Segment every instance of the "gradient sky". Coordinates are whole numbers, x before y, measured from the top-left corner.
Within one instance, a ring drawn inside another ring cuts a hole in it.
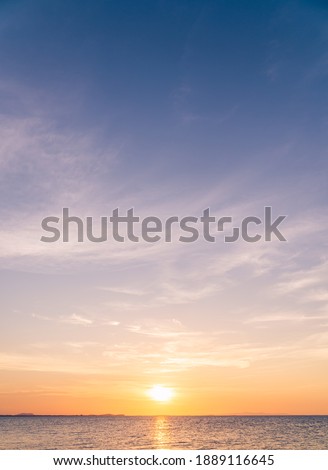
[[[56,413],[197,414],[260,413],[328,414],[328,299],[327,214],[328,162],[328,7],[325,1],[233,0],[66,1],[5,0],[0,1],[0,316],[0,413]],[[133,206],[139,216],[199,216],[207,206],[216,217],[231,215],[237,220],[250,215],[262,216],[264,206],[272,206],[274,215],[288,214],[282,230],[289,242],[224,243],[218,238],[217,243],[116,243],[41,243],[41,219],[51,215],[60,216],[64,206],[77,216],[109,216],[117,206],[123,212]],[[157,383],[175,389],[174,399],[166,405],[150,401],[147,390]]]

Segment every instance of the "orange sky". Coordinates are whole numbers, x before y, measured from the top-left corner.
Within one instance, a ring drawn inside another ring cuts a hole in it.
[[[81,375],[30,371],[21,373],[9,372],[2,373],[0,413],[16,414],[22,412],[32,412],[36,414],[99,414],[106,413],[136,415],[156,415],[160,414],[177,415],[240,414],[328,414],[327,402],[328,382],[325,374],[319,373],[324,369],[325,361],[318,361],[317,370],[310,365],[295,361],[289,370],[271,366],[266,372],[261,368],[233,370],[223,367],[219,374],[215,368],[210,367],[183,373],[166,375],[167,381],[158,375],[150,378],[142,374],[139,379],[128,380],[121,377],[116,383],[110,375]],[[159,383],[171,388],[174,394],[170,401],[163,403],[157,402],[149,397],[149,388]]]

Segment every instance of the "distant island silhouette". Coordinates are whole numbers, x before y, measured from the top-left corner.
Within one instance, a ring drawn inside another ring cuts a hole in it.
[[[57,417],[55,416],[62,417],[66,416],[69,417],[75,417],[79,416],[88,417],[124,417],[127,415],[123,414],[112,414],[108,413],[104,414],[67,414],[63,415],[59,414],[44,414],[24,413],[19,413],[17,414],[0,414],[0,417],[38,417],[42,416],[47,417]]]

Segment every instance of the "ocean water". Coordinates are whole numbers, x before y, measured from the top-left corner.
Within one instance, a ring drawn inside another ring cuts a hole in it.
[[[265,416],[183,417],[125,417],[83,416],[27,416],[25,417],[0,417],[0,449],[92,449],[96,450],[135,449],[271,449],[328,449],[328,416]]]

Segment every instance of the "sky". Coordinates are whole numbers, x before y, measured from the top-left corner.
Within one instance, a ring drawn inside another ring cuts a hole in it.
[[[325,1],[196,0],[84,1],[0,0],[0,414],[22,413],[61,414],[120,413],[133,415],[284,414],[328,414],[328,299],[327,214],[328,134],[328,8]],[[274,217],[288,215],[280,227],[287,240],[225,243],[220,235],[213,244],[200,238],[192,243],[170,242],[93,242],[43,243],[42,218],[61,215],[64,206],[81,219],[91,215],[99,229],[100,216],[110,216],[117,207],[123,215],[131,207],[140,217],[200,216],[207,207],[215,217],[230,216],[237,222],[248,216],[262,217],[265,206],[271,206]],[[171,390],[173,398],[166,402],[154,401],[148,391],[158,384]]]

